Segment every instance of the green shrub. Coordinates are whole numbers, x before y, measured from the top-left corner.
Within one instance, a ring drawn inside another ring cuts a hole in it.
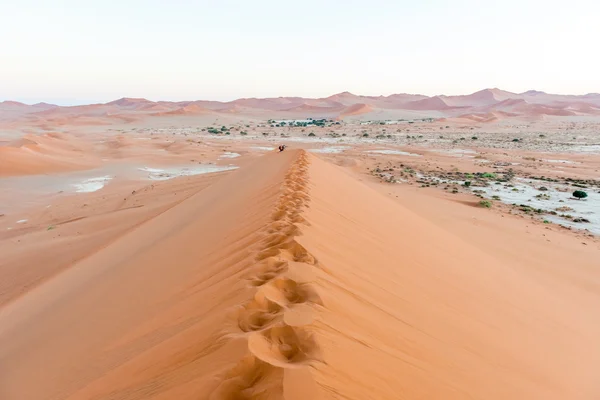
[[[311,132],[307,135],[310,137],[315,137],[316,135],[312,132]]]
[[[493,207],[492,206],[492,202],[488,200],[482,200],[478,203],[480,207],[489,208]]]
[[[588,197],[588,194],[586,192],[579,190],[577,190],[573,192],[573,197],[577,198],[578,199],[582,199]]]

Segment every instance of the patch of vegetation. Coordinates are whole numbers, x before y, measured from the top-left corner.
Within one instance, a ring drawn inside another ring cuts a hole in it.
[[[465,181],[463,184],[463,186],[468,187],[472,186],[471,185],[471,181]]]
[[[573,197],[574,197],[580,200],[589,196],[588,195],[586,192],[579,190],[577,190],[573,192]]]
[[[480,175],[482,178],[495,179],[497,178],[497,175],[494,173],[489,173],[487,172]]]
[[[589,223],[590,221],[588,219],[579,217],[577,218],[575,218],[574,217],[573,222],[580,223]]]
[[[478,137],[476,136],[471,137],[472,140],[478,140]]]
[[[491,208],[492,206],[492,202],[488,200],[482,200],[478,203],[480,207],[487,208]]]
[[[574,209],[570,207],[566,206],[562,206],[555,209],[555,210],[560,212],[564,212],[573,211]]]
[[[496,195],[493,195],[492,198],[493,200],[497,200],[497,201],[501,200],[500,196]]]

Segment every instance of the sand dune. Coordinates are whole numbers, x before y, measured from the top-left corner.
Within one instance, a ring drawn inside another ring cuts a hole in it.
[[[406,209],[336,167],[300,150],[269,154],[219,180],[0,310],[0,394],[2,399],[334,399],[592,399],[600,393],[595,368],[600,362],[600,352],[592,345],[600,333],[600,323],[589,318],[594,304],[584,303],[585,296],[557,297],[549,279],[536,279],[532,271],[518,270]]]
[[[369,112],[373,111],[373,107],[367,104],[356,104],[346,108],[339,114],[338,118],[342,119],[347,116],[357,115],[369,113]]]
[[[495,88],[493,89],[485,89],[469,95],[455,96],[440,96],[444,101],[447,104],[454,107],[459,107],[480,106],[498,103],[511,98],[520,98],[519,95]]]
[[[155,113],[153,115],[157,116],[172,115],[185,115],[208,114],[213,112],[208,109],[199,106],[195,104],[191,104],[175,110]]]
[[[275,119],[292,118],[354,118],[365,119],[370,114],[375,118],[385,115],[387,119],[403,119],[411,115],[408,111],[419,111],[420,118],[456,118],[460,115],[490,113],[501,111],[512,113],[509,118],[524,120],[538,119],[548,115],[563,117],[600,115],[600,95],[592,93],[583,96],[550,94],[533,90],[518,94],[494,88],[482,90],[468,95],[452,96],[443,95],[427,96],[400,93],[387,96],[365,96],[344,92],[323,98],[284,97],[270,98],[244,98],[226,102],[204,100],[175,102],[167,101],[154,102],[143,98],[123,98],[103,104],[67,107],[61,107],[43,103],[32,105],[8,101],[0,102],[0,120],[13,121],[23,121],[44,127],[72,125],[76,126],[112,124],[116,120],[127,122],[137,121],[149,116],[174,116],[213,115],[209,112],[223,113],[226,118],[263,117]],[[368,112],[358,114],[342,112],[347,107],[359,107],[367,103],[372,109]],[[494,119],[483,119],[482,123],[497,121]]]
[[[402,108],[406,109],[415,110],[445,110],[451,108],[440,96],[434,97],[407,103],[403,104]]]
[[[95,157],[84,153],[82,148],[78,147],[76,140],[71,136],[50,133],[43,135],[26,135],[21,139],[10,142],[6,145],[0,147],[0,177],[23,175],[46,174],[48,173],[70,171],[90,168],[98,163]]]

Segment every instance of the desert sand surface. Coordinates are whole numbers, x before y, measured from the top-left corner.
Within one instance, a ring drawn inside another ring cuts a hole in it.
[[[598,95],[561,96],[532,91],[520,94],[490,89],[464,96],[358,96],[346,92],[323,99],[286,98],[237,100],[232,102],[155,102],[143,99],[122,99],[105,104],[67,107],[0,102],[0,382],[0,400],[87,399],[599,399],[600,331],[600,165]],[[583,190],[589,197],[577,200],[572,191]],[[280,143],[289,146],[283,153],[274,150]]]

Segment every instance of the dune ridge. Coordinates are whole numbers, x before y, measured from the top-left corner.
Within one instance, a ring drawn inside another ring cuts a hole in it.
[[[313,319],[312,307],[323,304],[311,282],[311,270],[317,262],[312,255],[294,239],[301,234],[300,226],[306,223],[301,214],[309,199],[307,191],[307,154],[302,152],[286,174],[281,194],[271,217],[271,222],[265,228],[265,237],[260,243],[263,247],[255,257],[256,264],[252,267],[248,278],[250,285],[258,287],[254,297],[239,307],[237,315],[237,326],[247,337],[249,354],[243,358],[223,376],[223,381],[209,396],[209,400],[243,398],[295,398],[299,395],[307,395],[306,390],[315,384],[305,367],[317,362],[319,351],[312,332],[306,327]],[[292,369],[305,368],[299,373]],[[286,392],[292,397],[285,396]]]

